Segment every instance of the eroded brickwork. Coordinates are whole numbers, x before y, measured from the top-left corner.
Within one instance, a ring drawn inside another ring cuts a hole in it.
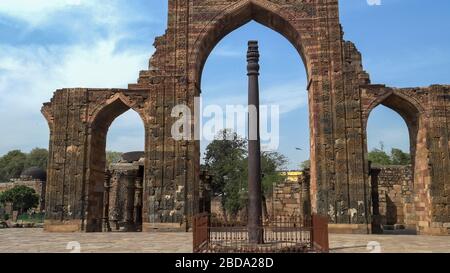
[[[171,117],[172,107],[182,103],[194,110],[194,98],[200,95],[202,70],[209,53],[220,39],[252,19],[284,35],[298,51],[308,72],[309,107],[310,107],[311,163],[311,198],[313,211],[327,215],[335,229],[350,227],[361,232],[370,232],[371,210],[365,127],[371,108],[381,103],[388,103],[390,98],[407,98],[413,108],[404,108],[392,99],[392,101],[411,123],[415,146],[416,211],[420,213],[418,222],[424,232],[431,232],[434,225],[442,232],[444,223],[449,222],[449,87],[436,86],[424,89],[401,89],[401,90],[371,85],[368,74],[362,69],[361,55],[352,43],[344,41],[339,19],[338,0],[169,0],[168,29],[163,36],[156,38],[154,45],[157,48],[149,63],[149,70],[142,71],[136,84],[130,84],[128,90],[65,89],[57,91],[51,103],[44,104],[43,112],[50,124],[51,140],[47,202],[47,230],[88,230],[101,217],[102,183],[104,177],[104,148],[107,129],[114,119],[130,107],[139,113],[146,127],[143,228],[150,223],[159,223],[161,226],[188,230],[191,216],[198,211],[200,152],[199,141],[177,141],[171,137],[171,127],[178,117]],[[192,129],[198,120],[192,119]]]
[[[373,166],[371,169],[372,198],[373,206],[373,223],[375,228],[380,231],[387,226],[396,226],[403,229],[416,229],[416,225],[414,211],[414,192],[412,166]]]
[[[311,213],[310,186],[310,176],[308,172],[302,172],[296,181],[287,178],[285,181],[274,186],[271,198],[268,201],[269,205],[267,205],[270,216],[295,216],[300,218],[303,220],[308,220]]]

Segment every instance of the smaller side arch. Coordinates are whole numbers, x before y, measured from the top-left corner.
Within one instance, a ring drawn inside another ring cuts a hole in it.
[[[389,89],[388,91],[372,101],[366,109],[364,114],[365,118],[364,126],[366,138],[367,140],[367,127],[370,114],[377,106],[382,105],[386,106],[400,115],[405,122],[407,126],[409,132],[410,142],[410,148],[411,156],[414,163],[414,158],[415,158],[418,139],[418,133],[420,125],[420,119],[421,115],[425,112],[423,107],[413,99],[409,98],[402,94],[397,90],[393,89]]]
[[[402,93],[400,89],[389,89],[385,92],[379,93],[379,96],[372,100],[365,110],[365,121],[364,125],[365,139],[365,158],[367,159],[368,155],[367,140],[367,132],[368,120],[371,112],[379,105],[383,105],[392,110],[402,117],[407,126],[409,134],[412,179],[408,185],[415,196],[411,204],[403,204],[411,207],[407,209],[404,207],[404,211],[408,211],[404,216],[404,223],[409,228],[413,229],[418,223],[416,212],[418,196],[427,195],[422,193],[427,187],[424,179],[427,175],[428,167],[428,158],[426,157],[427,151],[425,135],[426,137],[427,124],[423,122],[423,118],[426,113],[424,106],[414,98]],[[380,224],[374,222],[375,225]],[[374,195],[377,195],[376,190]]]
[[[96,105],[90,116],[88,120],[88,124],[94,124],[98,120],[104,118],[109,121],[110,125],[114,120],[116,118],[125,112],[131,109],[138,113],[145,124],[146,118],[143,112],[137,107],[137,103],[132,101],[131,99],[122,92],[118,92],[113,95],[104,102],[104,103]]]
[[[109,128],[115,119],[130,109],[138,113],[143,123],[144,133],[146,137],[146,123],[142,112],[135,103],[122,93],[116,93],[103,103],[96,107],[88,120],[88,125],[87,162],[87,184],[85,187],[85,196],[87,196],[87,204],[86,209],[87,215],[85,218],[86,231],[91,232],[102,231],[103,205],[104,186],[106,166],[106,145],[107,135]]]
[[[380,105],[383,105],[391,109],[400,115],[403,119],[407,125],[409,133],[410,141],[410,149],[411,155],[413,162],[416,154],[418,138],[418,134],[420,125],[420,119],[421,115],[425,112],[423,107],[416,101],[412,98],[408,98],[408,97],[402,94],[397,90],[393,89],[373,102],[368,109],[365,124],[365,128],[367,128],[368,119],[373,109]]]
[[[425,112],[425,108],[417,101],[413,98],[411,98],[401,93],[400,90],[394,89],[389,88],[381,95],[376,98],[367,106],[365,111],[368,118],[373,109],[380,105],[384,105],[400,114],[405,119],[411,116],[412,113],[421,115],[420,114]]]

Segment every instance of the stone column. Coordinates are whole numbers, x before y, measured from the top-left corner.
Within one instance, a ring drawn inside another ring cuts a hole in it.
[[[126,216],[125,231],[130,232],[135,231],[134,213],[135,193],[136,188],[135,185],[135,180],[133,175],[132,177],[129,173],[126,175],[127,189],[126,211]]]
[[[110,193],[109,206],[110,204],[109,211],[109,221],[113,222],[115,226],[115,230],[118,231],[120,228],[119,223],[121,215],[119,215],[120,207],[119,209],[120,199],[120,182],[121,172],[117,171],[118,170],[113,170],[111,179],[110,180]]]
[[[249,242],[256,244],[263,244],[262,215],[262,199],[261,176],[261,160],[260,143],[259,120],[259,86],[258,82],[259,70],[259,54],[257,41],[249,41],[248,46],[247,60],[248,64],[247,68],[248,72],[248,89],[249,123],[248,157],[248,192],[249,196],[248,213],[248,224]]]
[[[134,213],[135,223],[136,227],[141,226],[142,224],[142,210],[143,202],[142,198],[143,188],[143,178],[139,176],[135,178],[135,200]]]
[[[308,170],[304,170],[302,174],[301,174],[299,178],[299,182],[301,183],[301,205],[302,211],[301,211],[304,222],[306,225],[310,224],[312,211],[311,210],[310,186],[310,171]]]
[[[46,181],[44,180],[45,181],[41,181],[41,186],[40,191],[41,191],[40,195],[39,206],[40,213],[41,212],[45,211],[45,204],[46,188]]]
[[[105,173],[104,190],[104,201],[103,208],[104,206],[103,217],[103,231],[106,232],[110,232],[112,231],[110,226],[109,219],[109,210],[110,202],[109,204],[110,196],[111,182],[110,184],[111,177],[111,173],[108,169]]]

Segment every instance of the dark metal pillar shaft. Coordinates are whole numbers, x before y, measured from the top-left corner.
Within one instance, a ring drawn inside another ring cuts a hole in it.
[[[248,192],[249,196],[248,213],[248,225],[249,241],[250,243],[263,244],[262,216],[262,198],[261,175],[261,160],[259,122],[259,85],[258,81],[259,73],[259,60],[258,41],[249,41],[248,46],[247,61],[248,65],[247,66],[249,85],[248,84],[249,127],[248,154]]]

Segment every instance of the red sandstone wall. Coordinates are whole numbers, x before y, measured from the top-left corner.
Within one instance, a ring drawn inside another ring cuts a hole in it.
[[[187,228],[191,216],[197,212],[200,154],[198,141],[176,141],[170,137],[171,127],[175,119],[171,115],[172,107],[184,103],[193,109],[194,97],[201,93],[201,72],[207,56],[221,38],[252,19],[284,35],[301,54],[308,74],[311,144],[311,197],[314,211],[329,216],[330,223],[355,225],[366,233],[371,222],[370,187],[365,126],[371,109],[380,103],[390,103],[408,118],[413,133],[415,161],[416,210],[420,227],[423,232],[448,231],[443,227],[449,223],[449,120],[449,87],[437,86],[421,89],[395,89],[369,85],[369,78],[362,68],[361,55],[353,44],[343,40],[337,0],[197,0],[181,1],[169,0],[168,28],[165,34],[155,40],[156,52],[150,60],[149,70],[141,72],[137,84],[131,84],[128,90],[65,89],[57,91],[51,103],[44,105],[43,113],[49,122],[51,132],[49,178],[47,198],[49,207],[47,218],[55,223],[74,220],[73,228],[78,228],[80,219],[96,220],[101,214],[101,186],[105,135],[111,121],[127,109],[133,108],[142,116],[146,130],[146,160],[144,190],[144,222],[169,223],[175,213],[177,221],[173,226]],[[400,96],[416,108],[417,113],[397,103]],[[58,212],[59,207],[70,208],[70,215]]]

